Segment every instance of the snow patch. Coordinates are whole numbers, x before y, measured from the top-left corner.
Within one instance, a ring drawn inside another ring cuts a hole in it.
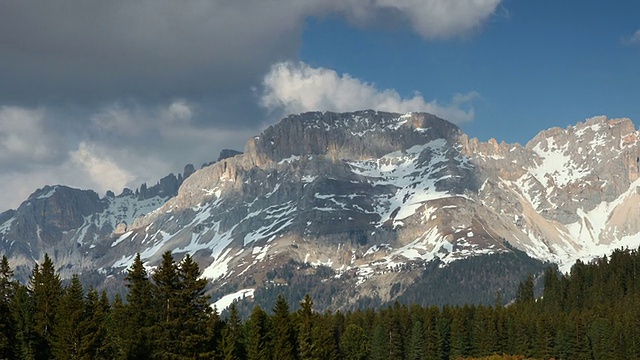
[[[216,309],[220,312],[230,307],[233,302],[237,300],[240,300],[247,297],[253,298],[255,289],[243,289],[226,295],[214,302],[211,306]]]

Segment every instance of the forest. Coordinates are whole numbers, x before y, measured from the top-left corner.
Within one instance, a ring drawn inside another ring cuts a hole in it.
[[[590,263],[576,262],[569,274],[561,275],[550,266],[541,278],[535,279],[530,275],[520,283],[515,301],[504,306],[498,293],[494,305],[423,306],[398,302],[381,309],[366,308],[345,312],[319,312],[314,309],[313,299],[308,295],[292,307],[281,294],[272,309],[264,309],[256,304],[247,318],[241,318],[235,304],[222,315],[212,308],[205,292],[207,281],[201,277],[198,266],[189,255],[176,263],[170,251],[164,254],[161,264],[150,275],[138,255],[126,274],[127,291],[124,298],[116,294],[112,301],[106,292],[98,293],[94,288],[84,289],[77,275],[64,287],[49,257],[35,267],[28,285],[15,282],[7,258],[3,257],[0,266],[0,359],[207,359],[296,360],[319,359],[371,360],[466,359],[636,359],[640,357],[640,281],[636,275],[640,255],[637,250],[621,249]],[[535,297],[534,288],[537,281],[542,282],[542,295]]]

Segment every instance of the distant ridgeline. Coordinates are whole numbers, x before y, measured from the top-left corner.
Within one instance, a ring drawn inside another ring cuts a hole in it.
[[[587,264],[577,261],[566,277],[549,266],[542,277],[542,295],[536,299],[534,288],[535,278],[530,275],[518,286],[515,303],[503,307],[499,295],[494,306],[423,306],[398,302],[378,310],[369,308],[346,312],[315,312],[312,298],[306,295],[293,312],[284,295],[278,295],[270,312],[256,304],[246,320],[241,319],[235,302],[222,318],[209,304],[209,298],[205,293],[206,281],[201,278],[198,266],[189,255],[176,264],[170,251],[165,253],[160,264],[150,277],[139,255],[128,270],[126,278],[128,291],[124,300],[118,294],[111,302],[106,293],[98,294],[93,288],[84,289],[77,276],[73,276],[69,285],[64,288],[49,256],[34,269],[28,286],[16,282],[5,256],[0,264],[0,358],[59,359],[75,358],[98,359],[310,359],[467,359],[481,357],[489,359],[630,359],[640,357],[640,254],[635,250],[618,250],[607,256]]]

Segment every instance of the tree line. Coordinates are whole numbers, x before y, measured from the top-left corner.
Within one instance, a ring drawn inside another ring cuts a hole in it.
[[[314,359],[377,360],[464,359],[477,358],[498,359],[640,359],[640,281],[637,275],[640,254],[635,250],[617,250],[610,255],[588,264],[578,261],[565,277],[550,267],[539,280],[529,276],[521,282],[514,302],[504,307],[498,295],[495,305],[429,306],[396,303],[383,309],[361,309],[345,312],[315,311],[312,297],[306,295],[293,310],[283,296],[278,296],[273,307],[266,310],[256,304],[247,319],[240,318],[235,302],[223,316],[211,307],[198,266],[188,254],[177,263],[170,252],[164,254],[160,265],[149,275],[138,254],[127,273],[126,284],[128,291],[124,299],[117,295],[111,302],[106,293],[84,288],[76,275],[64,287],[48,256],[34,268],[30,281],[25,285],[14,282],[6,256],[0,264],[0,358],[15,359],[196,359],[307,360]],[[543,283],[542,296],[536,298],[534,288],[536,280]]]

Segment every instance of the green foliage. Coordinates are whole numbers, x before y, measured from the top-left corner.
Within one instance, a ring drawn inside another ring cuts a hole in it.
[[[14,346],[16,339],[16,329],[14,321],[12,321],[11,306],[11,302],[15,295],[18,284],[13,279],[13,272],[10,267],[6,256],[3,256],[0,265],[0,358],[5,359],[12,358],[15,356],[14,351]]]
[[[273,310],[274,313],[272,321],[273,331],[273,355],[274,359],[285,360],[295,360],[297,357],[297,348],[296,333],[290,317],[289,306],[283,295],[279,295]]]
[[[34,268],[32,277],[29,285],[32,292],[33,306],[33,323],[34,335],[32,345],[32,351],[35,355],[36,359],[49,359],[54,358],[50,348],[53,341],[53,331],[55,324],[55,318],[58,304],[62,296],[63,290],[59,276],[55,271],[52,260],[46,253],[42,264]]]
[[[83,334],[83,330],[81,324],[84,317],[84,290],[80,282],[78,277],[74,275],[70,286],[66,288],[55,313],[55,324],[53,331],[52,352],[55,358],[61,359],[65,358],[74,359],[80,359],[80,354],[81,341]]]
[[[234,302],[224,321],[211,309],[205,291],[206,281],[200,278],[198,265],[187,255],[177,264],[170,253],[164,254],[162,263],[149,279],[139,255],[128,271],[126,303],[117,295],[111,304],[105,292],[100,296],[92,287],[85,293],[77,275],[64,290],[48,256],[35,269],[28,287],[14,282],[7,262],[0,262],[0,323],[2,329],[0,344],[2,358],[37,359],[214,359],[218,360],[335,359],[359,360],[484,359],[640,359],[640,280],[635,273],[640,255],[635,251],[619,250],[607,257],[588,264],[577,262],[570,274],[563,276],[550,267],[540,279],[544,282],[543,298],[535,298],[536,281],[533,276],[526,276],[517,291],[517,301],[504,307],[499,301],[494,306],[471,304],[461,306],[425,307],[415,304],[407,306],[399,302],[380,310],[366,309],[343,313],[316,313],[312,296],[305,296],[298,310],[291,314],[285,295],[278,295],[271,316],[256,305],[244,324]]]
[[[248,329],[247,348],[247,360],[271,360],[273,352],[271,342],[272,333],[270,320],[266,312],[258,306],[255,306],[248,320],[246,325]]]
[[[355,324],[349,324],[346,328],[340,340],[340,345],[344,360],[366,360],[369,355],[369,341],[363,329],[359,326]]]
[[[542,274],[549,265],[538,260],[531,258],[524,253],[513,248],[511,252],[478,256],[460,261],[453,262],[442,268],[440,261],[434,261],[426,264],[421,276],[415,280],[413,285],[397,298],[401,303],[439,306],[472,304],[479,305],[495,305],[497,292],[500,294],[500,301],[508,301],[516,297],[518,283],[529,274]]]

